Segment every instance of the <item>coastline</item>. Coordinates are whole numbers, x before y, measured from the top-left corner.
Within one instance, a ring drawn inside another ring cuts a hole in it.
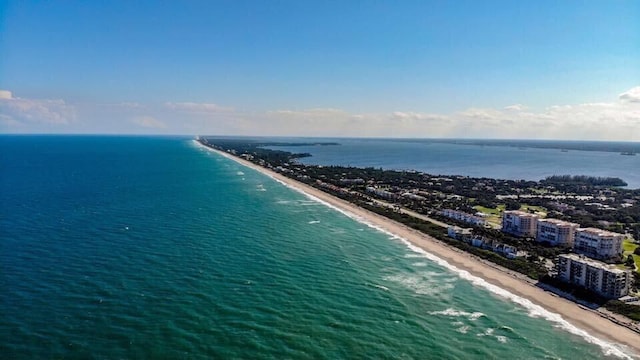
[[[638,357],[640,353],[640,335],[627,327],[617,324],[594,311],[537,287],[534,283],[496,266],[476,258],[462,251],[453,248],[427,235],[380,215],[371,212],[346,201],[268,169],[222,151],[197,143],[198,145],[270,177],[289,187],[326,204],[349,216],[395,236],[417,251],[423,252],[433,260],[457,269],[460,276],[486,288],[494,287],[493,293],[509,292],[501,295],[523,305],[521,299],[550,312],[551,317],[544,316],[560,326],[565,322],[577,329],[571,332],[590,342],[598,345],[613,355]],[[625,345],[626,349],[615,351],[608,343]],[[634,352],[628,355],[625,350]],[[520,300],[516,300],[513,295],[517,296]]]

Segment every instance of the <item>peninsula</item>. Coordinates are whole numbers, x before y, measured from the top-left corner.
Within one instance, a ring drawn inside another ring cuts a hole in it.
[[[578,201],[600,202],[612,207],[619,203],[633,206],[621,206],[622,214],[631,216],[626,223],[628,230],[637,232],[640,217],[636,218],[636,201],[640,199],[640,191],[620,190],[622,198],[618,202],[616,189],[600,185],[620,182],[615,179],[592,179],[580,177],[554,178],[538,183],[488,179],[433,176],[416,172],[397,172],[374,169],[312,166],[299,164],[295,159],[308,154],[293,154],[282,151],[265,149],[269,144],[250,145],[244,140],[221,138],[198,137],[197,142],[222,155],[267,175],[294,189],[325,202],[357,219],[369,222],[395,235],[488,283],[506,290],[563,317],[553,320],[561,325],[566,322],[594,336],[590,341],[597,342],[601,339],[625,345],[631,353],[640,354],[640,327],[637,321],[611,311],[616,311],[634,318],[639,307],[616,300],[606,301],[604,295],[558,281],[557,268],[552,259],[571,251],[566,247],[556,247],[500,232],[499,216],[491,214],[491,209],[508,212],[507,207],[530,210],[532,214],[547,209],[535,204],[543,200],[576,209]],[[442,210],[464,209],[472,198],[477,215],[453,218]],[[600,224],[599,212],[577,211],[584,226]],[[636,266],[632,261],[628,264],[629,270],[620,270],[637,278]],[[483,241],[481,246],[471,245],[471,238],[463,239],[471,233]],[[546,188],[548,192],[534,191],[528,193],[521,189],[536,189],[540,187]],[[577,221],[568,210],[562,219]],[[497,199],[506,204],[501,209],[494,203]],[[472,228],[462,229],[460,225],[469,225],[474,221]],[[490,247],[485,246],[488,238],[492,238]],[[615,200],[601,199],[607,194]],[[480,210],[485,210],[488,216],[482,216]],[[623,259],[610,259],[615,262]]]

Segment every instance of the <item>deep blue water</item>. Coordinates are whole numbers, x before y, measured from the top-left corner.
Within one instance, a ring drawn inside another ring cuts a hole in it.
[[[618,348],[583,335],[536,307],[516,304],[510,296],[464,276],[434,259],[415,251],[399,240],[369,227],[253,171],[203,149],[186,138],[5,136],[0,137],[0,355],[4,359],[64,358],[73,359],[167,358],[173,359],[246,358],[282,359],[391,358],[450,358],[454,359],[529,358],[595,359],[615,356]]]

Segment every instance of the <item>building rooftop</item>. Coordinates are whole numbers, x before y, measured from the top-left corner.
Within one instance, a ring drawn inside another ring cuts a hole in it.
[[[449,226],[449,228],[454,230],[455,232],[465,234],[472,234],[473,230],[474,229],[468,228],[463,228],[456,226]]]
[[[568,226],[579,226],[579,224],[571,222],[561,220],[557,219],[549,218],[539,219],[539,223],[548,223],[553,224],[559,226],[563,225]]]
[[[573,254],[562,254],[558,257],[565,257],[570,259],[573,261],[577,261],[584,264],[594,267],[607,270],[607,271],[612,272],[617,274],[626,272],[625,270],[619,269],[613,265],[606,264],[602,262],[591,259],[583,255]]]
[[[505,213],[503,214],[510,214],[515,215],[521,217],[539,217],[538,215],[523,211],[519,210],[508,210],[503,212]]]
[[[591,227],[587,228],[581,228],[577,230],[580,232],[585,232],[594,235],[602,237],[625,236],[624,235],[624,234],[617,233],[606,230]]]

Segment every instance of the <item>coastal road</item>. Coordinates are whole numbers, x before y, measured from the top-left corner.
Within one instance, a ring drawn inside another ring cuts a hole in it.
[[[400,213],[405,214],[418,219],[429,222],[441,227],[446,228],[451,225],[437,220],[403,207],[399,207],[398,205],[377,199],[369,198],[372,201],[379,205],[398,210]]]

